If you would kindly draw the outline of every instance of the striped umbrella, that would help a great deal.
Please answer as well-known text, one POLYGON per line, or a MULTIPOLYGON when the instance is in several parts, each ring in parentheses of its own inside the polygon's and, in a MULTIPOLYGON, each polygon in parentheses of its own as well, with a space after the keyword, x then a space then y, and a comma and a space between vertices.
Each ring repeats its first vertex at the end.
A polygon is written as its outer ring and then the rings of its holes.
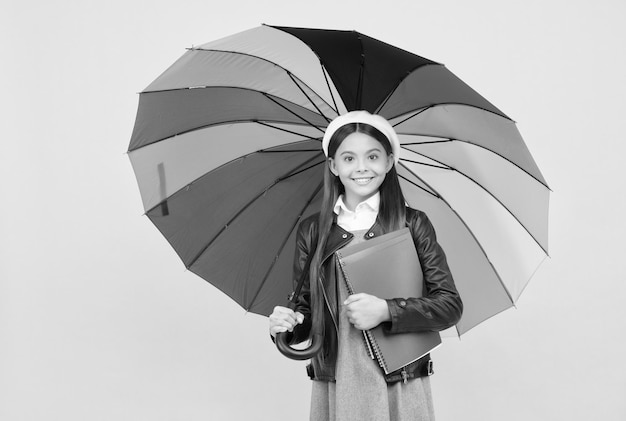
POLYGON ((140 94, 137 116, 128 152, 137 179, 146 214, 173 247, 187 268, 225 293, 250 312, 268 316, 275 305, 283 305, 293 288, 292 269, 296 228, 301 219, 319 210, 324 160, 320 142, 326 126, 336 116, 359 108, 386 117, 395 128, 402 144, 398 172, 408 205, 426 212, 433 223, 465 305, 464 314, 456 329, 459 335, 514 304, 548 251, 548 187, 513 121, 442 65, 354 31, 342 31, 268 26, 264 25, 188 50, 140 94))

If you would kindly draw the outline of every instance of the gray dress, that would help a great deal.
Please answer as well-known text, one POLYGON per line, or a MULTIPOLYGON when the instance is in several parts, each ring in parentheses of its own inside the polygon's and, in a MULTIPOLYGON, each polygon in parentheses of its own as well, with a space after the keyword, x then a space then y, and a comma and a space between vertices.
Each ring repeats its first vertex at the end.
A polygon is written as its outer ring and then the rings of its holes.
MULTIPOLYGON (((313 381, 312 389, 310 421, 361 421, 365 420, 386 421, 396 421, 415 420, 434 421, 434 414, 429 377, 424 377, 410 380, 406 383, 387 384, 378 363, 370 357, 367 351, 362 332, 349 323, 344 308, 341 304, 349 295, 341 271, 337 269, 339 312, 338 353, 336 367, 336 382, 313 381)), ((367 230, 353 231, 354 238, 350 245, 364 241, 363 237, 367 230)))

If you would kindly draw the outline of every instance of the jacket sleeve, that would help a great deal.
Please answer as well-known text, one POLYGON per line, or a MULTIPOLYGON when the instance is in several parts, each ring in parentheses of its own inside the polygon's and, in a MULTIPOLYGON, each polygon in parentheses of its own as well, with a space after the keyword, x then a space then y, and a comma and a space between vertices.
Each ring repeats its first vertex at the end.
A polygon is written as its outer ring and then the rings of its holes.
POLYGON ((385 323, 385 329, 390 333, 399 333, 421 331, 438 331, 443 330, 456 324, 462 315, 463 305, 447 263, 445 253, 437 241, 434 228, 424 212, 408 209, 407 212, 411 212, 410 226, 424 276, 424 297, 400 297, 387 300, 392 322, 385 323))

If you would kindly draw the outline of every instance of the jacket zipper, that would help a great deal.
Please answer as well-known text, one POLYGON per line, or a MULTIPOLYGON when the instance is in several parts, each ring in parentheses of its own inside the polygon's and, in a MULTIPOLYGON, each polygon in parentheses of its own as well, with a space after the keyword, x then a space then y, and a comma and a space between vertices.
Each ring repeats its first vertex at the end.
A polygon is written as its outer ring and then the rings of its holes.
MULTIPOLYGON (((322 284, 321 278, 317 281, 321 283, 321 287, 326 305, 330 313, 337 332, 339 331, 338 324, 337 319, 336 321, 336 316, 333 312, 323 283, 322 284)), ((335 252, 341 248, 352 239, 349 235, 341 242, 329 253, 325 253, 325 257, 323 261, 324 262, 333 256, 335 252)), ((351 235, 347 231, 346 234, 351 235)))
POLYGON ((406 384, 408 383, 408 374, 406 370, 406 366, 404 367, 402 367, 401 375, 403 380, 403 383, 406 384))

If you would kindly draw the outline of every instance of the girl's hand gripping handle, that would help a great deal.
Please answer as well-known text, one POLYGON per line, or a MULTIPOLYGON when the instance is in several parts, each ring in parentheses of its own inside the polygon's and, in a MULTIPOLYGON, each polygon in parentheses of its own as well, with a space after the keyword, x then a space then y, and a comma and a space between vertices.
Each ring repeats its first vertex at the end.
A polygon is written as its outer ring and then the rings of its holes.
POLYGON ((291 359, 298 360, 305 360, 310 359, 321 351, 323 344, 323 337, 319 334, 313 335, 311 345, 305 349, 294 349, 288 343, 288 332, 293 330, 294 326, 303 322, 304 317, 301 313, 297 313, 293 311, 295 307, 295 303, 289 302, 288 307, 276 307, 270 318, 270 332, 275 338, 275 342, 278 349, 283 355, 291 359))

